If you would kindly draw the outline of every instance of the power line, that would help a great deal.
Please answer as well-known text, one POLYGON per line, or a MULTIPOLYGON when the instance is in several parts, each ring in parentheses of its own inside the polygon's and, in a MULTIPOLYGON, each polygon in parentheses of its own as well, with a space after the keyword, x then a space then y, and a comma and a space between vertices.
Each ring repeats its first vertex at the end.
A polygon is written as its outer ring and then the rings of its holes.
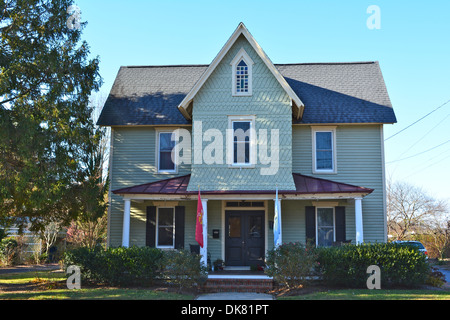
POLYGON ((444 103, 424 116, 414 122, 403 129, 392 135, 384 140, 385 141, 389 140, 390 139, 395 136, 404 131, 412 126, 430 115, 447 104, 450 103, 450 100, 448 100, 448 101, 444 103))
POLYGON ((422 140, 432 131, 448 118, 450 115, 450 113, 449 113, 437 124, 432 128, 418 140, 414 143, 405 151, 398 157, 400 157, 407 153, 410 150, 422 140))
POLYGON ((415 157, 430 151, 435 149, 450 142, 450 140, 447 140, 447 141, 440 144, 429 149, 416 154, 408 157, 396 160, 390 161, 385 163, 388 164, 396 162, 401 161, 415 157))

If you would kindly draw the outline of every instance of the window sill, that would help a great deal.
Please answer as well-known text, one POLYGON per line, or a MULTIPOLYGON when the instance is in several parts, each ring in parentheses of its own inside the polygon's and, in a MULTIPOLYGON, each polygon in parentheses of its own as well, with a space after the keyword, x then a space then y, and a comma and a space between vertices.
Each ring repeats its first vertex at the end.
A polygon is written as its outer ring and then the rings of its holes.
POLYGON ((247 164, 249 165, 241 164, 230 164, 228 167, 232 169, 254 169, 256 166, 253 164, 247 164))
POLYGON ((318 170, 314 171, 313 169, 312 173, 314 174, 318 174, 333 175, 338 173, 335 171, 325 171, 327 170, 321 171, 322 170, 316 171, 318 170))
POLYGON ((245 96, 244 97, 246 96, 249 97, 253 95, 251 93, 247 93, 243 94, 245 93, 240 94, 236 93, 233 93, 232 96, 235 97, 241 97, 245 96))
POLYGON ((173 174, 178 174, 178 171, 157 171, 156 174, 168 175, 173 174))

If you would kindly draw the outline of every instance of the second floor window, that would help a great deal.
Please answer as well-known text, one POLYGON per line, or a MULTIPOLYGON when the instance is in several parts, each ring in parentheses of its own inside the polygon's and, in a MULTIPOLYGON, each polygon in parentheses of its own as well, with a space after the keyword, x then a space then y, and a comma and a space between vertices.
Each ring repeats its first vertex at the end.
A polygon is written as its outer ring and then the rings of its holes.
POLYGON ((335 129, 333 128, 328 129, 322 128, 324 129, 313 129, 313 173, 336 173, 335 156, 336 151, 335 148, 335 129))
POLYGON ((229 132, 232 136, 227 137, 227 163, 232 166, 241 168, 245 167, 249 168, 254 166, 255 162, 255 156, 256 152, 255 148, 256 144, 255 139, 255 116, 250 115, 248 116, 240 116, 234 115, 232 116, 228 116, 228 126, 229 132))
POLYGON ((233 151, 233 164, 243 164, 245 165, 250 163, 250 133, 251 121, 232 121, 234 137, 233 135, 234 142, 233 151))
POLYGON ((172 140, 172 132, 159 132, 158 137, 158 172, 176 172, 176 168, 175 164, 172 160, 172 151, 175 146, 175 141, 172 140))

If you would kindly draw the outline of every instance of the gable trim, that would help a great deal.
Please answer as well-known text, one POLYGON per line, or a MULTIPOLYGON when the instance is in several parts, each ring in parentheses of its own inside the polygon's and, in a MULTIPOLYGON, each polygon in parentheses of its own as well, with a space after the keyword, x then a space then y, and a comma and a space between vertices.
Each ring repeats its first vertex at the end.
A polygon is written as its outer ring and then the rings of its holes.
POLYGON ((298 119, 303 115, 304 108, 304 104, 293 90, 256 41, 242 22, 237 26, 237 28, 206 70, 177 107, 186 119, 191 120, 191 116, 187 110, 187 108, 203 85, 224 57, 241 34, 244 36, 268 68, 283 88, 290 98, 292 103, 294 116, 298 119))

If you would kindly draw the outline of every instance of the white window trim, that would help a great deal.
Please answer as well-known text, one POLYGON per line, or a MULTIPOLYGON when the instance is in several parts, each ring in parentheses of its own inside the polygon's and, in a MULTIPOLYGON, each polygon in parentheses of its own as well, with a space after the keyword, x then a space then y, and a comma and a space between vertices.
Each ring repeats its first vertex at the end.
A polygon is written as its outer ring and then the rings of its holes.
POLYGON ((256 130, 255 125, 256 115, 250 115, 238 116, 234 115, 232 116, 228 116, 228 131, 230 135, 227 139, 228 146, 227 147, 227 162, 230 168, 254 168, 256 163, 256 130), (250 146, 249 150, 250 154, 250 163, 234 163, 234 139, 233 122, 241 122, 243 121, 250 121, 250 138, 249 136, 250 146))
POLYGON ((176 135, 176 129, 157 129, 155 130, 156 136, 156 161, 155 161, 158 175, 159 174, 178 174, 177 157, 176 151, 175 154, 174 169, 172 170, 161 170, 159 166, 160 164, 160 134, 163 133, 175 133, 176 135))
POLYGON ((157 207, 156 222, 156 238, 155 240, 156 248, 165 249, 174 249, 175 247, 175 207, 169 207, 165 206, 163 207, 157 207), (158 244, 159 236, 159 210, 164 208, 165 209, 167 209, 168 208, 173 210, 173 224, 172 241, 172 245, 160 245, 158 244))
POLYGON ((318 209, 332 209, 333 213, 333 242, 337 241, 336 240, 336 228, 335 211, 335 207, 323 206, 317 206, 319 207, 315 207, 315 229, 316 247, 318 247, 319 246, 318 241, 319 240, 318 233, 318 227, 319 229, 318 222, 318 218, 317 220, 318 213, 318 209))
POLYGON ((337 174, 337 165, 336 156, 337 152, 336 143, 336 126, 311 126, 312 132, 312 172, 315 174, 337 174), (317 169, 316 154, 316 132, 332 132, 332 169, 317 169))
POLYGON ((241 48, 237 54, 233 59, 230 64, 232 67, 232 96, 252 96, 252 67, 254 63, 253 61, 243 48, 241 48), (237 92, 236 89, 236 70, 238 63, 242 60, 244 60, 248 67, 248 92, 237 92))

